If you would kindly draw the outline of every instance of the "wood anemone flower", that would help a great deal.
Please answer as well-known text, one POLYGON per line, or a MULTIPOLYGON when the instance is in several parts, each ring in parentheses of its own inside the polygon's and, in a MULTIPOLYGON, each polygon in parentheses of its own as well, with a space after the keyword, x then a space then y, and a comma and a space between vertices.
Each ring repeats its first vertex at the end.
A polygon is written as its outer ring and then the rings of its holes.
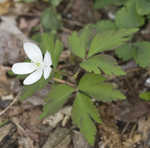
POLYGON ((25 42, 24 45, 24 50, 26 54, 31 61, 32 62, 25 62, 17 63, 12 66, 12 71, 16 74, 22 75, 26 74, 30 74, 23 82, 24 85, 30 85, 36 82, 41 79, 42 75, 43 75, 45 80, 49 77, 52 70, 51 65, 52 65, 52 61, 50 53, 47 50, 44 56, 44 59, 42 53, 39 47, 33 43, 29 42, 25 42))

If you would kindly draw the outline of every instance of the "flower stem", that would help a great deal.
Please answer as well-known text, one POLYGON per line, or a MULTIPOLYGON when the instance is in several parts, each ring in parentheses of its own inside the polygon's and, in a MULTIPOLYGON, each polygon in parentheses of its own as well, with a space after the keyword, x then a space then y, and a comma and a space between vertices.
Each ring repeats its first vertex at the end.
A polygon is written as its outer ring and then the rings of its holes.
POLYGON ((66 84, 72 87, 75 87, 75 84, 68 82, 67 81, 56 78, 53 78, 54 81, 64 84, 66 84))

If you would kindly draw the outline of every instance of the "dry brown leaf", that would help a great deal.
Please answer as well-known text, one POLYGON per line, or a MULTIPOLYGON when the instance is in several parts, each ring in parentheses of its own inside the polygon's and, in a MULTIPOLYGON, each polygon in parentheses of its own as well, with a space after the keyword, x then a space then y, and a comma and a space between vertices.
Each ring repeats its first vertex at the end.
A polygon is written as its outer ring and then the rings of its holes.
POLYGON ((11 92, 10 87, 10 82, 7 78, 6 74, 7 74, 8 69, 2 66, 0 66, 0 96, 4 96, 9 94, 11 92))
POLYGON ((149 141, 150 131, 150 116, 148 116, 147 119, 143 118, 141 118, 138 122, 138 130, 140 134, 141 132, 142 138, 143 143, 144 141, 144 145, 149 147, 150 145, 149 141))
POLYGON ((8 13, 9 9, 10 8, 12 4, 12 0, 2 0, 4 1, 0 2, 0 15, 3 15, 8 13))
POLYGON ((87 23, 92 22, 98 19, 100 19, 101 16, 97 13, 96 12, 95 10, 94 12, 93 6, 93 2, 88 0, 74 0, 72 6, 72 15, 74 19, 78 21, 83 23, 87 23))

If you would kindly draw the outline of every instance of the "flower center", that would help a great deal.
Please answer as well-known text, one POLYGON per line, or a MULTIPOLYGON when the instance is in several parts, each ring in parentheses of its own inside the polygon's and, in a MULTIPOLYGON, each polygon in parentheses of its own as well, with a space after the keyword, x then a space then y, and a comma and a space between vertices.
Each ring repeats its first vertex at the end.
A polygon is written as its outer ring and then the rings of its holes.
POLYGON ((36 64, 37 67, 40 67, 41 65, 40 61, 39 63, 38 61, 36 64))

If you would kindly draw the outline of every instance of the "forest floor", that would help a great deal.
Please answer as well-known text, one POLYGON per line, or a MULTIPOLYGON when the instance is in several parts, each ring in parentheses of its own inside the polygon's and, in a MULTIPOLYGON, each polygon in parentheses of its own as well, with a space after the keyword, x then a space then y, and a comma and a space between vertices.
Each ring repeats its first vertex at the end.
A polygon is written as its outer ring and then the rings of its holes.
MULTIPOLYGON (((133 61, 127 62, 120 62, 121 66, 127 71, 127 76, 111 79, 111 81, 118 84, 120 89, 126 94, 127 98, 125 101, 108 103, 103 103, 98 107, 103 123, 97 126, 98 132, 97 131, 95 146, 93 147, 88 144, 79 131, 72 123, 71 118, 71 110, 72 108, 70 104, 67 105, 57 113, 42 120, 39 120, 39 116, 42 112, 43 103, 43 98, 50 88, 50 84, 45 88, 23 102, 18 101, 18 97, 23 87, 22 82, 15 77, 8 75, 8 72, 13 64, 19 61, 23 61, 25 57, 22 45, 24 40, 29 40, 36 33, 32 29, 37 26, 41 27, 40 20, 41 12, 48 6, 44 2, 32 3, 18 3, 11 0, 5 0, 0 3, 0 148, 150 148, 150 104, 139 99, 138 95, 141 90, 150 88, 150 86, 145 85, 145 80, 149 77, 150 71, 138 67, 133 61)), ((61 59, 62 66, 71 73, 71 69, 67 69, 68 65, 65 67, 66 62, 70 55, 70 51, 68 50, 67 37, 74 31, 78 31, 83 28, 86 24, 95 22, 102 19, 109 19, 110 14, 117 8, 111 7, 96 12, 93 8, 93 2, 88 0, 64 0, 57 9, 60 14, 61 13, 63 26, 58 33, 59 36, 64 43, 65 49, 62 54, 61 59)), ((146 40, 150 39, 150 32, 139 37, 146 40)), ((148 30, 150 23, 143 29, 148 30)))

